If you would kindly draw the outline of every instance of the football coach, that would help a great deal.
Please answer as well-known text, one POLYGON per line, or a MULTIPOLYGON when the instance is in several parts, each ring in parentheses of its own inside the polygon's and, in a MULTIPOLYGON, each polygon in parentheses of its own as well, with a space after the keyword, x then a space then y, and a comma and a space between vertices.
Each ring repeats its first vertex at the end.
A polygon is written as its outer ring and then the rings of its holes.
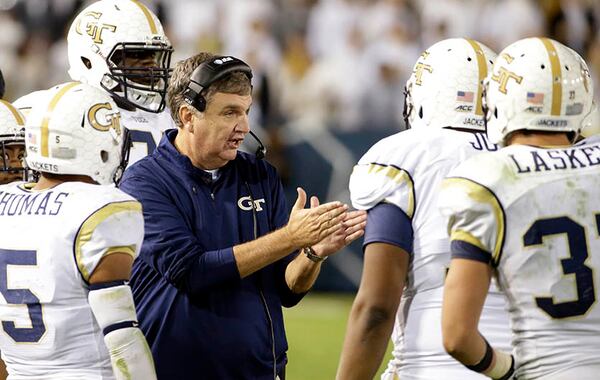
POLYGON ((201 53, 177 63, 170 80, 167 102, 178 128, 166 132, 156 151, 126 170, 120 188, 142 202, 145 222, 145 237, 140 255, 134 264, 131 282, 141 328, 152 350, 159 379, 284 379, 287 347, 281 308, 295 306, 313 285, 323 260, 363 234, 367 216, 361 211, 349 211, 347 206, 337 201, 320 205, 317 197, 310 197, 310 208, 305 208, 307 197, 303 189, 297 188, 298 196, 289 216, 281 183, 274 167, 263 159, 264 147, 253 154, 237 151, 245 136, 250 132, 248 116, 252 101, 251 68, 242 61, 233 57, 201 53))

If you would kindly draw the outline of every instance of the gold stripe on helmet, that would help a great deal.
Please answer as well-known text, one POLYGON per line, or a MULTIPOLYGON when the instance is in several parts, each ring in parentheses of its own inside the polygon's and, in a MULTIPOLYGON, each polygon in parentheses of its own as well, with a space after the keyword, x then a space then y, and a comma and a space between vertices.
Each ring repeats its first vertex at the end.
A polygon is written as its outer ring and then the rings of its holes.
POLYGON ((141 3, 137 0, 131 0, 134 4, 138 6, 144 14, 149 24, 150 28, 152 34, 157 34, 158 32, 156 25, 151 13, 145 5, 141 3))
POLYGON ((41 124, 41 154, 44 158, 49 156, 49 129, 48 125, 53 112, 60 99, 71 89, 76 86, 81 84, 78 82, 72 82, 63 86, 54 96, 51 100, 49 104, 46 112, 41 124))
POLYGON ((482 101, 483 81, 487 75, 487 69, 486 58, 482 49, 480 45, 475 41, 471 39, 465 39, 471 46, 474 49, 478 67, 478 87, 476 99, 475 115, 483 115, 482 105, 482 101))
POLYGON ((557 50, 551 41, 547 38, 540 38, 540 39, 547 51, 549 58, 551 68, 552 80, 552 94, 551 111, 551 115, 555 116, 559 116, 561 112, 562 100, 562 79, 560 62, 557 50))
POLYGON ((24 126, 25 122, 23 118, 17 109, 10 103, 6 101, 0 99, 0 103, 4 104, 9 110, 13 115, 16 120, 17 124, 20 126, 24 126))

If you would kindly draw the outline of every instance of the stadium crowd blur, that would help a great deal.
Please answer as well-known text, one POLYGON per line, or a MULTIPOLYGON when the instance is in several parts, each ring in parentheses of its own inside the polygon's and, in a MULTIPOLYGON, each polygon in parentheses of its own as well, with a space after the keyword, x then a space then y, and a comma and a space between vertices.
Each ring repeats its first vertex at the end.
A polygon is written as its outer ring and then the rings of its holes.
MULTIPOLYGON (((596 80, 600 73, 600 1, 594 0, 176 0, 144 0, 157 13, 175 49, 174 62, 202 50, 234 55, 248 61, 255 73, 255 94, 254 119, 262 127, 311 129, 328 128, 336 130, 387 129, 394 132, 402 127, 403 86, 420 51, 441 38, 467 36, 481 41, 497 51, 515 40, 528 36, 546 35, 571 46, 589 60, 596 80)), ((7 80, 7 99, 12 100, 29 92, 68 80, 65 35, 74 14, 86 2, 79 0, 0 0, 0 66, 7 80)))

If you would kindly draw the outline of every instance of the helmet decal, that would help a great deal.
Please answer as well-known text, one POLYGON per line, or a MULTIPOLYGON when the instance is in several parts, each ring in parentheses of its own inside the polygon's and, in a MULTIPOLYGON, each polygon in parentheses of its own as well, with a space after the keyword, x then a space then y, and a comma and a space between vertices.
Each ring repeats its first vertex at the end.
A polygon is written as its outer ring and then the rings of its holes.
POLYGON ((102 44, 104 42, 102 38, 102 33, 106 30, 114 33, 117 29, 117 25, 103 24, 105 23, 99 25, 97 21, 103 14, 99 12, 86 12, 81 19, 78 19, 75 29, 78 34, 83 34, 81 30, 81 23, 85 16, 89 16, 96 20, 89 20, 85 26, 85 31, 92 39, 94 43, 102 44))
POLYGON ((89 108, 87 115, 88 120, 91 126, 96 130, 106 132, 112 129, 116 132, 117 136, 121 134, 120 118, 120 114, 116 112, 109 113, 105 112, 103 118, 105 122, 103 122, 98 119, 99 115, 98 116, 99 111, 104 110, 112 111, 113 110, 109 102, 96 104, 89 108))
POLYGON ((41 126, 41 155, 45 157, 49 157, 49 126, 48 128, 50 117, 51 117, 56 106, 60 99, 72 88, 80 84, 81 83, 76 82, 72 82, 65 85, 56 93, 49 103, 43 120, 41 126))
POLYGON ((499 84, 499 91, 504 94, 507 94, 507 86, 510 79, 514 79, 518 85, 522 83, 523 77, 518 75, 515 73, 508 70, 504 67, 500 67, 499 72, 492 75, 491 79, 499 84))
POLYGON ((482 106, 482 100, 483 81, 487 75, 487 67, 486 58, 482 49, 479 43, 471 39, 465 39, 472 47, 475 52, 475 56, 477 61, 478 71, 478 88, 476 97, 475 115, 483 115, 482 106))
POLYGON ((551 68, 552 80, 552 88, 551 115, 556 116, 560 115, 562 100, 562 80, 560 60, 557 53, 556 49, 552 43, 548 38, 540 38, 546 50, 547 50, 551 68))

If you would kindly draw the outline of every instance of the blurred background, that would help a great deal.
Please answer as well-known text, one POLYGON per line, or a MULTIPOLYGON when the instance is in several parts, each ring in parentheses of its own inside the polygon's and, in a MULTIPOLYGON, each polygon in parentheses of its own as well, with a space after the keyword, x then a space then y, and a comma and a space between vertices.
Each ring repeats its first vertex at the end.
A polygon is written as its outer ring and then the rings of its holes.
MULTIPOLYGON (((566 44, 580 53, 590 65, 595 83, 596 94, 600 94, 600 0, 141 0, 159 16, 175 50, 172 63, 201 51, 234 55, 248 62, 254 70, 254 105, 251 113, 252 127, 268 146, 267 159, 278 168, 288 192, 288 202, 294 203, 296 186, 302 186, 323 201, 337 199, 348 203, 348 178, 354 164, 375 141, 402 130, 403 87, 420 52, 438 40, 451 37, 469 37, 480 41, 497 51, 518 39, 530 36, 548 36, 566 44)), ((0 65, 7 83, 6 99, 12 101, 27 93, 69 80, 67 73, 66 33, 77 11, 89 2, 79 0, 0 0, 0 65)), ((355 242, 349 249, 332 257, 324 266, 314 290, 331 293, 318 293, 285 314, 290 344, 289 379, 331 379, 335 373, 347 316, 354 292, 359 284, 362 264, 360 242, 355 242)))

